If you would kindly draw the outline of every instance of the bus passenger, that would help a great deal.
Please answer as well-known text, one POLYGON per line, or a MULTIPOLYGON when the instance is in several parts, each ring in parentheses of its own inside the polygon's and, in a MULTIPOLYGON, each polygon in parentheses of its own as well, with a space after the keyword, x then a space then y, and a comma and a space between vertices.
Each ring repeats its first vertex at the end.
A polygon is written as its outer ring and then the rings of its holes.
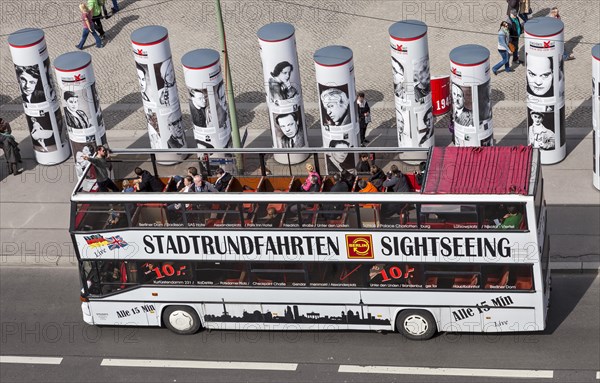
POLYGON ((314 167, 311 163, 307 163, 306 165, 306 169, 308 173, 308 175, 301 187, 303 191, 307 191, 305 192, 311 191, 313 190, 308 190, 313 187, 313 183, 311 181, 311 177, 314 176, 318 179, 316 183, 319 187, 321 183, 321 179, 320 174, 316 172, 314 167))
MULTIPOLYGON (((337 193, 335 192, 341 193, 348 192, 349 190, 347 183, 343 181, 340 175, 336 173, 332 177, 332 181, 333 185, 329 191, 330 192, 337 193)), ((324 210, 339 211, 339 213, 325 213, 324 216, 326 219, 331 220, 339 219, 341 216, 341 212, 344 208, 344 203, 335 203, 333 204, 325 204, 323 207, 324 210)))
POLYGON ((366 153, 361 153, 359 162, 357 163, 356 167, 356 171, 359 173, 369 173, 371 168, 371 165, 369 161, 369 155, 366 153))
POLYGON ((138 167, 136 167, 134 171, 138 178, 139 179, 134 180, 135 187, 138 191, 143 192, 160 192, 164 190, 164 185, 161 180, 156 177, 149 172, 138 167))
POLYGON ((372 165, 370 170, 370 174, 371 174, 368 180, 371 183, 377 188, 381 188, 383 183, 386 179, 387 178, 383 170, 376 165, 372 165))
POLYGON ((134 187, 131 186, 129 180, 123 180, 122 183, 122 192, 124 193, 135 192, 135 191, 134 187))
POLYGON ((229 184, 230 180, 232 179, 232 175, 228 172, 221 168, 216 169, 216 173, 218 176, 217 180, 216 180, 214 185, 216 189, 220 192, 224 192, 229 184))
POLYGON ((404 174, 400 171, 396 165, 392 165, 390 171, 387 175, 387 179, 384 181, 382 186, 388 188, 388 190, 395 192, 410 192, 410 189, 408 183, 404 174))
POLYGON ((375 187, 373 183, 366 181, 362 179, 358 181, 359 192, 361 193, 370 192, 379 192, 379 190, 375 187))
POLYGON ((517 207, 513 205, 509 205, 507 208, 507 214, 503 216, 502 222, 499 226, 499 228, 506 229, 519 229, 521 225, 523 219, 523 215, 518 211, 517 207))
POLYGON ((203 176, 201 175, 198 175, 194 176, 194 191, 197 192, 217 192, 217 190, 214 185, 204 180, 203 176))

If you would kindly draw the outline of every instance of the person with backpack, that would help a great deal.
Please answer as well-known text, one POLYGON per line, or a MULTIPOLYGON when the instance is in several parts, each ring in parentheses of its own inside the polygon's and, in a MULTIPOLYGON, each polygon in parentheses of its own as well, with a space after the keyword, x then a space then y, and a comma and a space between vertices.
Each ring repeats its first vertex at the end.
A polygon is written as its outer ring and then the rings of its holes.
POLYGON ((101 0, 88 0, 87 6, 90 10, 92 14, 92 19, 95 28, 98 32, 101 39, 104 40, 105 38, 105 32, 102 25, 101 21, 103 17, 102 14, 102 7, 100 3, 101 0))

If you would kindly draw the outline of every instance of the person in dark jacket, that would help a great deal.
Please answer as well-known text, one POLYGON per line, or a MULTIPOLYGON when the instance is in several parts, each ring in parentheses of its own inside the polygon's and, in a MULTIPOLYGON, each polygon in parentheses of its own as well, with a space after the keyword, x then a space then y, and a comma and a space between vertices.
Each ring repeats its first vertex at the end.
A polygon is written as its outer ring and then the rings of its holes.
POLYGON ((520 35, 524 33, 523 26, 518 17, 518 13, 516 9, 512 9, 509 11, 509 15, 506 20, 509 26, 509 44, 513 45, 515 49, 512 53, 513 59, 513 64, 524 64, 524 61, 519 59, 519 41, 520 35))
MULTIPOLYGON (((329 191, 333 193, 344 193, 349 191, 348 185, 342 178, 340 174, 336 173, 331 178, 333 185, 329 191)), ((331 220, 339 219, 344 208, 344 203, 327 204, 324 204, 323 209, 324 210, 338 211, 340 213, 333 212, 323 214, 326 219, 331 220)))
POLYGON ((369 173, 371 168, 371 165, 369 161, 369 156, 367 153, 363 153, 360 155, 360 159, 356 166, 356 171, 359 173, 369 173))
POLYGON ((506 0, 507 2, 507 10, 506 15, 509 16, 510 16, 510 11, 513 9, 518 9, 519 7, 519 0, 506 0))
POLYGON ((0 148, 4 150, 5 157, 9 165, 9 174, 12 174, 16 176, 20 174, 20 170, 17 164, 22 162, 20 151, 18 144, 15 139, 12 135, 12 131, 10 126, 8 122, 0 118, 0 148))
POLYGON ((216 169, 216 173, 218 177, 214 184, 215 188, 220 192, 224 192, 229 184, 230 180, 232 179, 232 175, 228 172, 221 168, 216 169))
POLYGON ((372 165, 371 168, 370 172, 371 174, 368 180, 370 182, 377 188, 379 189, 387 178, 386 175, 381 168, 380 168, 376 165, 372 165))
POLYGON ((368 103, 363 92, 359 92, 357 96, 357 106, 359 126, 360 140, 362 145, 370 142, 365 137, 368 123, 371 121, 370 108, 368 103))
POLYGON ((162 192, 164 188, 164 185, 161 180, 157 178, 147 171, 140 168, 136 167, 134 171, 139 178, 133 182, 136 184, 136 189, 141 192, 162 192))

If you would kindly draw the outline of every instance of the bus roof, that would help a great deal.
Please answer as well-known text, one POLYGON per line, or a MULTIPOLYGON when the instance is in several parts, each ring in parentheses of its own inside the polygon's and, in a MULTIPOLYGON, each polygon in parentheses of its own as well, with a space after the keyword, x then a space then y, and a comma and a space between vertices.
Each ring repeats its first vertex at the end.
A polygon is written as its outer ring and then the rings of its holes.
POLYGON ((532 173, 537 162, 531 146, 521 146, 501 147, 475 147, 471 148, 457 147, 437 147, 433 148, 429 161, 426 180, 423 190, 425 194, 517 194, 528 195, 532 173))

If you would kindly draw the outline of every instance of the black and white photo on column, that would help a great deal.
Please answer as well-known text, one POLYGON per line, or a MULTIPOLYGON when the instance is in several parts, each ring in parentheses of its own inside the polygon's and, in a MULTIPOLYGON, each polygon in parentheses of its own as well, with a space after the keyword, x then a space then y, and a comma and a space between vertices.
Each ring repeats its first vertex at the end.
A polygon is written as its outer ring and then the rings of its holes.
POLYGON ((21 92, 23 102, 31 104, 41 103, 46 101, 43 85, 41 78, 39 66, 37 65, 23 66, 15 65, 15 69, 21 92))
POLYGON ((52 152, 57 150, 56 141, 52 127, 50 114, 40 110, 37 115, 34 116, 26 115, 26 119, 33 142, 33 150, 40 152, 52 152))
POLYGON ((176 78, 172 59, 169 58, 161 63, 154 64, 154 69, 156 85, 158 92, 158 100, 160 105, 165 106, 173 106, 177 104, 178 99, 178 94, 176 88, 176 78))
POLYGON ((285 113, 273 113, 273 119, 275 127, 276 139, 276 148, 299 148, 305 146, 304 135, 304 127, 302 126, 301 113, 300 109, 295 107, 293 112, 285 113))
POLYGON ((56 125, 60 142, 58 143, 62 146, 64 146, 68 141, 67 130, 69 129, 65 129, 64 126, 63 118, 60 107, 57 107, 57 108, 54 113, 55 115, 56 125))
POLYGON ((485 146, 492 146, 493 140, 493 135, 491 135, 486 138, 482 139, 480 142, 480 146, 484 147, 485 146))
MULTIPOLYGON (((95 153, 95 146, 89 143, 85 142, 79 142, 71 141, 72 152, 76 161, 75 166, 76 173, 78 177, 82 176, 85 169, 89 164, 89 161, 84 159, 84 155, 90 157, 95 153)), ((88 172, 88 178, 93 178, 88 172)))
POLYGON ((89 116, 89 110, 86 98, 86 89, 75 91, 68 90, 63 92, 62 100, 64 117, 69 133, 78 132, 82 134, 84 130, 91 127, 89 116))
POLYGON ((559 113, 560 133, 560 147, 564 146, 566 143, 566 133, 565 128, 566 130, 565 121, 565 107, 564 105, 559 109, 559 113))
POLYGON ((54 83, 50 69, 50 59, 46 58, 43 63, 45 75, 46 77, 47 86, 49 97, 48 102, 52 102, 56 101, 56 92, 54 83))
POLYGON ((396 106, 396 123, 398 138, 399 145, 403 146, 407 146, 412 145, 410 124, 410 120, 409 111, 404 107, 400 107, 396 106))
POLYGON ((405 69, 401 62, 392 56, 392 69, 393 77, 394 93, 397 101, 401 101, 403 102, 407 101, 406 93, 406 82, 405 69))
POLYGON ((528 107, 528 135, 529 145, 542 150, 554 150, 556 145, 555 140, 555 126, 554 121, 555 115, 553 106, 546 106, 545 108, 541 108, 534 110, 528 107))
POLYGON ((104 124, 100 102, 98 94, 96 88, 96 83, 93 83, 90 88, 91 90, 94 109, 96 112, 96 117, 97 121, 98 129, 104 129, 104 124))
POLYGON ((226 88, 223 79, 213 89, 216 100, 216 106, 218 126, 221 129, 225 129, 229 130, 230 124, 228 114, 228 108, 226 92, 226 88))
POLYGON ((424 103, 431 92, 430 77, 429 57, 426 56, 418 60, 413 60, 414 72, 413 80, 414 84, 414 90, 415 102, 422 104, 424 103))
POLYGON ((206 127, 211 126, 211 121, 210 108, 208 94, 208 89, 200 89, 188 88, 189 98, 189 104, 192 122, 194 126, 203 128, 206 127))
MULTIPOLYGON (((327 155, 327 169, 329 174, 331 174, 345 170, 353 169, 355 164, 354 163, 354 155, 349 155, 347 151, 341 151, 339 152, 332 152, 327 155)), ((341 149, 348 149, 352 147, 348 139, 348 133, 341 135, 339 139, 332 138, 329 142, 328 147, 332 148, 341 149)))
POLYGON ((419 139, 418 146, 420 147, 424 146, 427 141, 433 136, 433 132, 434 127, 433 122, 433 107, 431 106, 426 110, 417 112, 417 116, 418 130, 419 139))
POLYGON ((151 148, 158 149, 162 148, 160 132, 158 124, 158 117, 155 108, 144 107, 144 110, 147 121, 147 124, 151 148))
POLYGON ((321 112, 321 122, 323 126, 343 126, 351 124, 350 107, 350 102, 348 94, 348 85, 336 86, 335 87, 319 84, 319 89, 321 112))
POLYGON ((541 98, 554 97, 554 69, 553 58, 551 57, 536 56, 531 54, 526 54, 526 61, 527 94, 531 96, 541 98))
POLYGON ((453 120, 454 124, 466 127, 474 127, 472 107, 472 91, 470 86, 461 86, 454 82, 452 82, 451 91, 453 106, 453 120))
POLYGON ((491 90, 491 80, 484 83, 477 86, 478 98, 479 123, 482 125, 488 120, 492 118, 491 90))
POLYGON ((161 110, 161 116, 158 118, 165 117, 169 131, 169 138, 167 141, 167 148, 181 148, 185 146, 185 134, 182 123, 182 114, 180 108, 177 108, 168 110, 163 116, 161 110))
POLYGON ((148 65, 136 62, 136 71, 141 93, 143 103, 147 104, 152 102, 151 93, 152 86, 151 85, 151 78, 149 74, 149 70, 148 65))
POLYGON ((280 106, 282 100, 291 100, 295 98, 299 95, 299 86, 292 80, 295 68, 289 61, 283 61, 276 64, 270 73, 270 77, 268 81, 270 102, 280 106))

